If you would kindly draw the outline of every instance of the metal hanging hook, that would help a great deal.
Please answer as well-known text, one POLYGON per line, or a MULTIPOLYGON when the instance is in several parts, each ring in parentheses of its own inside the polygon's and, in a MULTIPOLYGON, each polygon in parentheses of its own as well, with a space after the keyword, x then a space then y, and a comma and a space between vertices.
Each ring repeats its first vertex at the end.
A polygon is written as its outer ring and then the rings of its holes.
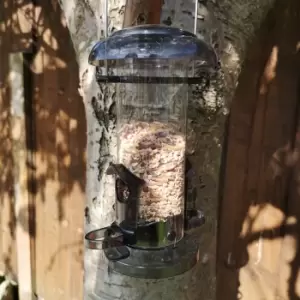
POLYGON ((195 10, 194 25, 194 34, 197 35, 197 29, 198 13, 198 0, 195 0, 195 10))
MULTIPOLYGON (((104 0, 104 34, 105 40, 108 36, 108 0, 104 0)), ((108 68, 107 61, 105 61, 105 73, 107 76, 108 72, 108 68)))
POLYGON ((105 31, 104 29, 105 38, 109 37, 108 36, 108 0, 105 0, 104 3, 104 25, 105 31))

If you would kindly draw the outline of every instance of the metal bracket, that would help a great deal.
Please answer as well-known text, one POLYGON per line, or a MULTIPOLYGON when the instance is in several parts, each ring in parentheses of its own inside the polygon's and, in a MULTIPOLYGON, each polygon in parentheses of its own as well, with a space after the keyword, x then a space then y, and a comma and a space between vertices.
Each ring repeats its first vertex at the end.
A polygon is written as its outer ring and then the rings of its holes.
POLYGON ((128 248, 125 244, 124 237, 122 233, 114 222, 111 226, 95 230, 89 232, 85 235, 85 239, 87 243, 87 248, 97 250, 103 250, 107 258, 112 261, 119 260, 127 258, 130 254, 128 248))

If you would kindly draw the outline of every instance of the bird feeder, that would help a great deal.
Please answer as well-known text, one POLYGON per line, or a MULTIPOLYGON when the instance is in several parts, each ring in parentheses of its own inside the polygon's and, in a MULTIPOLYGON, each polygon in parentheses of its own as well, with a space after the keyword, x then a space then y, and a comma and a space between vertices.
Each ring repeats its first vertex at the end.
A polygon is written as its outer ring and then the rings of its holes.
POLYGON ((186 174, 188 170, 186 156, 187 112, 189 85, 198 83, 218 69, 218 62, 214 49, 195 35, 181 29, 158 25, 144 25, 124 29, 116 32, 106 39, 95 44, 89 56, 89 63, 95 66, 98 83, 114 86, 117 116, 117 159, 107 168, 107 174, 115 177, 115 188, 116 200, 114 205, 116 213, 115 222, 107 227, 89 232, 86 236, 88 247, 103 250, 109 262, 110 267, 117 272, 130 276, 142 278, 159 278, 175 276, 189 270, 198 260, 198 243, 188 233, 189 228, 202 225, 204 218, 196 209, 188 208, 186 202, 186 174))

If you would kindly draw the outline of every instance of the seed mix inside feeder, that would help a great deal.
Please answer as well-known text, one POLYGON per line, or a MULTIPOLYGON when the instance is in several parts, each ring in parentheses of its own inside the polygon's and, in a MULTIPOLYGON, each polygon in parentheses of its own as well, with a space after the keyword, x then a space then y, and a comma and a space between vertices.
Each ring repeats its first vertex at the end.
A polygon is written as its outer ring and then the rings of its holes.
POLYGON ((139 218, 148 221, 165 221, 168 217, 183 214, 184 195, 185 147, 185 136, 172 124, 160 122, 153 122, 137 121, 129 124, 122 125, 120 129, 119 161, 134 173, 145 181, 140 193, 139 218))

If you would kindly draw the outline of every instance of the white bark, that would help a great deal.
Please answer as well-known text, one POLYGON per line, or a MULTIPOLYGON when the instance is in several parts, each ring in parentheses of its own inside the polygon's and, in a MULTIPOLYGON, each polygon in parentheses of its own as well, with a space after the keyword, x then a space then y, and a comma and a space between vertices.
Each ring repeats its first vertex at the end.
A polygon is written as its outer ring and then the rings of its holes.
MULTIPOLYGON (((195 183, 199 196, 198 203, 206 214, 207 223, 200 232, 202 260, 194 269, 180 276, 162 280, 139 280, 113 273, 108 273, 106 262, 101 252, 93 250, 85 250, 85 299, 118 299, 130 300, 207 299, 215 299, 215 258, 218 178, 223 130, 224 117, 236 86, 247 43, 275 0, 211 0, 200 2, 198 13, 198 32, 216 47, 221 59, 224 72, 202 93, 193 88, 193 96, 190 100, 189 118, 191 130, 194 134, 189 137, 189 150, 194 153, 191 159, 200 178, 199 182, 195 183)), ((92 45, 105 33, 104 0, 60 0, 76 51, 80 70, 80 92, 83 98, 86 110, 88 145, 87 143, 87 189, 86 231, 108 225, 115 219, 112 205, 114 201, 114 180, 103 172, 114 157, 116 149, 114 107, 114 96, 104 87, 99 88, 94 77, 94 68, 88 65, 87 58, 92 45)), ((162 22, 193 31, 194 0, 165 0, 162 17, 162 22)), ((122 28, 125 0, 109 0, 109 11, 108 34, 113 30, 122 28)))

